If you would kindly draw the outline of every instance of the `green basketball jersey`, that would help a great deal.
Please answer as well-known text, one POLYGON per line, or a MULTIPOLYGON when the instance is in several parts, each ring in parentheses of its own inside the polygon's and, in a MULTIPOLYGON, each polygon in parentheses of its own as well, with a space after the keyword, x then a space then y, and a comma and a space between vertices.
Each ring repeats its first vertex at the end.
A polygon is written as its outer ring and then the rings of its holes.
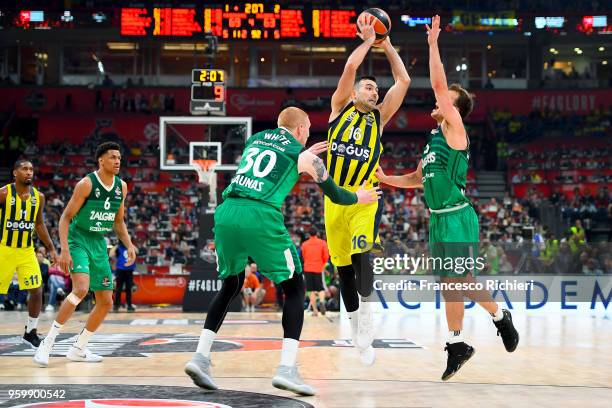
POLYGON ((102 235, 113 231, 113 227, 116 215, 121 205, 123 198, 123 192, 121 179, 115 176, 113 184, 110 189, 102 183, 95 172, 87 175, 92 184, 91 192, 83 205, 72 221, 71 228, 77 227, 81 230, 102 235))
POLYGON ((422 153, 422 166, 423 184, 426 202, 429 208, 436 210, 456 206, 469 201, 465 194, 469 156, 469 148, 465 150, 454 150, 448 144, 442 132, 441 127, 431 132, 431 136, 422 153))
POLYGON ((238 169, 230 184, 223 192, 223 199, 230 197, 246 198, 259 201, 281 209, 285 199, 299 178, 297 167, 298 157, 304 147, 284 128, 278 128, 260 132, 253 135, 247 140, 238 169))

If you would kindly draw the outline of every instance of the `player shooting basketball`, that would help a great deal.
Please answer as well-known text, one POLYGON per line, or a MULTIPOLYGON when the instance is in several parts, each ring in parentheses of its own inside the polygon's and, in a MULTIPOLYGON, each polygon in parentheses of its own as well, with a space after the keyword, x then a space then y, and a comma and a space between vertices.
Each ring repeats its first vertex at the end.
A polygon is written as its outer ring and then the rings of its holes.
MULTIPOLYGON (((438 126, 431 134, 415 172, 400 176, 388 176, 379 168, 377 175, 381 182, 398 187, 409 188, 423 188, 426 201, 431 213, 429 228, 429 243, 432 258, 450 259, 460 259, 463 264, 470 258, 473 266, 478 251, 479 231, 477 215, 465 193, 469 156, 469 140, 463 121, 472 110, 473 100, 469 93, 457 83, 448 86, 437 43, 440 32, 440 16, 432 18, 432 27, 427 26, 429 50, 430 79, 437 103, 431 114, 438 126)), ((514 351, 518 345, 519 337, 513 325, 510 311, 502 310, 486 290, 443 290, 449 335, 445 349, 448 353, 447 366, 441 380, 449 380, 474 353, 474 348, 465 343, 461 332, 464 314, 464 297, 468 297, 479 304, 490 313, 508 352, 514 351)), ((475 283, 473 273, 468 267, 460 271, 452 268, 434 268, 434 274, 439 275, 441 283, 475 283)))
POLYGON ((33 233, 35 232, 49 252, 54 265, 57 259, 57 255, 43 218, 43 212, 45 205, 45 196, 32 185, 34 174, 33 164, 29 160, 21 159, 14 164, 13 174, 15 183, 0 187, 0 294, 6 294, 10 283, 16 270, 18 277, 20 290, 25 290, 29 292, 27 325, 23 338, 24 342, 34 348, 38 347, 41 341, 37 334, 38 317, 42 307, 43 283, 39 264, 35 254, 33 242, 33 233))
MULTIPOLYGON (((388 37, 380 44, 390 64, 395 83, 387 92, 383 101, 379 103, 378 87, 375 78, 371 76, 356 78, 356 72, 376 40, 373 15, 366 14, 364 18, 358 18, 359 35, 363 41, 349 56, 331 101, 332 110, 329 118, 327 167, 330 175, 339 186, 354 191, 365 182, 367 186, 378 185, 375 173, 383 150, 381 139, 383 128, 400 107, 410 84, 410 77, 401 59, 388 37)), ((325 225, 331 259, 338 269, 342 297, 351 321, 352 338, 360 353, 362 362, 370 366, 375 360, 374 350, 371 345, 374 337, 371 310, 368 299, 372 292, 373 270, 369 259, 370 251, 379 244, 378 227, 382 213, 383 201, 365 206, 339 206, 325 198, 325 225)))

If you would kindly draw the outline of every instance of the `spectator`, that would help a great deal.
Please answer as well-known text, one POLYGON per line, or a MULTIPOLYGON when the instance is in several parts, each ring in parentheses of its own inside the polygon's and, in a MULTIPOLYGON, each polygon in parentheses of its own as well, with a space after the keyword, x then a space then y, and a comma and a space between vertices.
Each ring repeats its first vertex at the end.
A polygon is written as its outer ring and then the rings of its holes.
POLYGON ((245 269, 245 279, 242 291, 243 302, 245 311, 250 312, 255 312, 255 307, 261 303, 265 295, 265 291, 262 287, 255 273, 257 270, 257 265, 254 263, 250 263, 245 269))
POLYGON ((309 238, 301 244, 301 252, 304 263, 303 269, 306 288, 310 301, 309 305, 312 310, 312 316, 318 316, 318 310, 316 297, 317 293, 322 315, 326 314, 325 295, 325 291, 322 274, 324 270, 325 266, 329 259, 329 254, 326 241, 319 238, 319 232, 315 227, 311 227, 309 231, 309 238))
POLYGON ((48 304, 45 309, 45 312, 53 312, 57 305, 58 296, 63 298, 69 290, 70 282, 70 274, 62 271, 59 267, 54 265, 49 268, 49 300, 48 304))
POLYGON ((115 278, 116 282, 115 296, 113 308, 113 312, 118 312, 121 302, 121 297, 123 290, 123 286, 125 286, 127 312, 134 312, 135 310, 132 303, 133 274, 136 266, 135 262, 128 264, 128 250, 120 240, 119 243, 110 250, 110 258, 116 258, 115 278))

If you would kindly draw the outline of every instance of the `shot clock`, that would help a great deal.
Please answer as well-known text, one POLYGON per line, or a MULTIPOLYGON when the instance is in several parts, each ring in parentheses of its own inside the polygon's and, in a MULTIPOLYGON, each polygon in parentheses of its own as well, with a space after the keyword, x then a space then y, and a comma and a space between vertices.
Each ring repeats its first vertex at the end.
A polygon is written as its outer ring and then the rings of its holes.
POLYGON ((192 72, 191 98, 190 103, 190 110, 193 115, 202 115, 206 114, 225 115, 226 91, 226 71, 219 69, 193 69, 192 72))

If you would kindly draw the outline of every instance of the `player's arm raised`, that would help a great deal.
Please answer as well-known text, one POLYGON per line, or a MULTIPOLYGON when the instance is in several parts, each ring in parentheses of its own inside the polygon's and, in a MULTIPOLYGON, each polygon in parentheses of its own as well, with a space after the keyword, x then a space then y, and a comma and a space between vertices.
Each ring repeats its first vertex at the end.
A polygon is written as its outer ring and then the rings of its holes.
POLYGON ((50 255, 53 266, 57 261, 57 254, 53 242, 50 237, 48 230, 44 222, 44 210, 46 202, 46 199, 43 193, 39 193, 40 205, 35 223, 35 227, 36 233, 39 238, 42 242, 48 251, 50 255))
POLYGON ((374 42, 376 37, 373 25, 374 21, 373 16, 369 21, 365 22, 358 21, 361 33, 356 34, 364 41, 351 54, 346 62, 336 90, 332 96, 331 104, 332 111, 330 115, 330 121, 336 118, 349 101, 351 97, 351 93, 353 89, 357 71, 374 42))
POLYGON ((61 252, 59 259, 59 266, 64 272, 69 273, 72 266, 72 259, 69 251, 68 238, 70 222, 82 207, 92 190, 92 184, 88 177, 85 177, 77 183, 72 196, 60 218, 58 227, 59 231, 61 252))
POLYGON ((382 169, 379 166, 375 174, 380 181, 382 183, 401 188, 423 188, 422 179, 422 161, 419 161, 416 171, 402 175, 396 176, 386 175, 382 169))
POLYGON ((410 77, 401 58, 391 43, 388 36, 381 45, 391 66, 392 73, 395 83, 387 92, 379 108, 381 115, 381 120, 383 127, 388 122, 401 106, 405 97, 411 81, 410 77))
POLYGON ((300 154, 298 160, 298 173, 308 173, 315 181, 323 191, 325 195, 329 197, 334 203, 342 205, 361 204, 367 204, 377 201, 381 194, 380 189, 366 189, 362 186, 356 193, 351 192, 338 186, 329 175, 322 160, 308 150, 300 154))
POLYGON ((127 184, 122 181, 123 199, 115 218, 114 225, 114 229, 118 237, 127 249, 128 253, 128 258, 126 263, 126 267, 132 264, 136 261, 136 247, 132 244, 124 218, 125 214, 125 198, 127 194, 127 184))
POLYGON ((448 86, 443 64, 441 60, 438 44, 438 39, 440 32, 440 17, 437 15, 432 18, 432 27, 426 26, 428 35, 430 79, 432 88, 440 111, 446 123, 447 129, 444 129, 444 134, 450 147, 456 150, 463 150, 467 148, 467 136, 460 113, 454 106, 448 86))

